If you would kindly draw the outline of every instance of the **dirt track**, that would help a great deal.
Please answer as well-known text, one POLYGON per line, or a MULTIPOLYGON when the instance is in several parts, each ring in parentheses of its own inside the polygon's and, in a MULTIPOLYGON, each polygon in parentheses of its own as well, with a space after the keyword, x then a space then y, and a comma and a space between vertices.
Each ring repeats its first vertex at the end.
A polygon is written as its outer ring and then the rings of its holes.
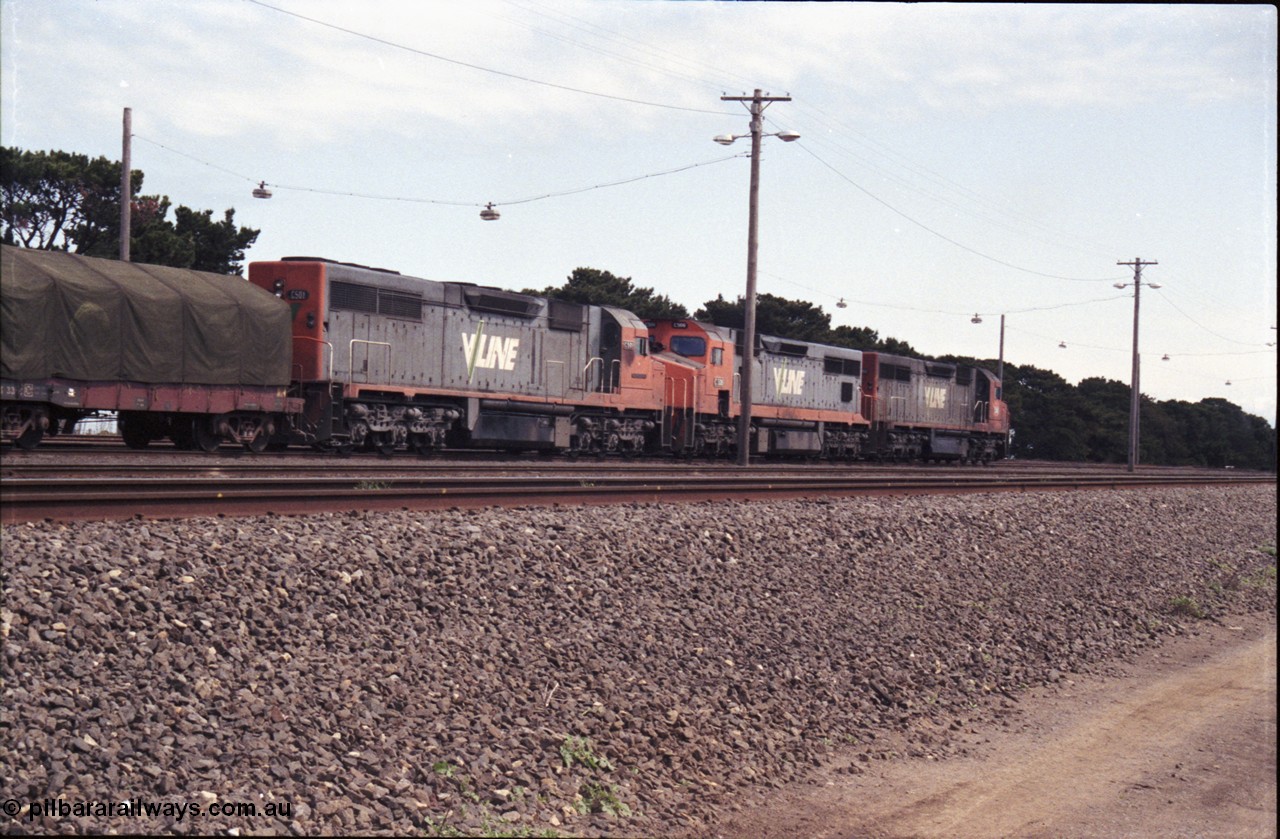
POLYGON ((1276 627, 1271 619, 1256 618, 1207 627, 1202 634, 1169 645, 1121 678, 1080 680, 1026 699, 1020 722, 1007 730, 972 733, 979 748, 969 757, 944 761, 902 760, 852 778, 834 766, 815 777, 813 786, 780 791, 763 807, 735 816, 714 831, 721 836, 900 837, 1107 837, 1276 836, 1276 627))

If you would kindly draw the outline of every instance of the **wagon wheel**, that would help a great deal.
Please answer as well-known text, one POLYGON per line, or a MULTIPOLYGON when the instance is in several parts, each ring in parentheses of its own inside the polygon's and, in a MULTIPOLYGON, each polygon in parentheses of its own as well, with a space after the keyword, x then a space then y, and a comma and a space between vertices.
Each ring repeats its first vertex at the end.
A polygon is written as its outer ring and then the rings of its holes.
POLYGON ((270 445, 270 436, 264 427, 260 427, 256 435, 251 439, 244 442, 245 448, 252 453, 259 454, 267 450, 270 445))
POLYGON ((121 417, 119 424, 119 430, 123 441, 129 449, 142 449, 148 446, 152 438, 143 421, 121 417))
POLYGON ((20 448, 28 451, 34 449, 41 441, 44 435, 43 429, 38 426, 33 424, 15 439, 15 444, 20 448))
POLYGON ((199 450, 205 452, 214 452, 221 446, 221 437, 213 428, 210 418, 204 417, 196 417, 191 420, 192 436, 195 447, 199 450))

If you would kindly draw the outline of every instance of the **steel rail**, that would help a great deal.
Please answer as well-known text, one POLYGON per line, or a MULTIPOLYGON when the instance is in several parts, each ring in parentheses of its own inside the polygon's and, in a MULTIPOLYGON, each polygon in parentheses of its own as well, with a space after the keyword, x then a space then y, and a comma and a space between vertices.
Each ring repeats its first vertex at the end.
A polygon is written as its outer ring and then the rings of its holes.
POLYGON ((386 477, 374 480, 349 476, 233 477, 191 474, 181 478, 36 478, 0 480, 0 520, 6 523, 45 519, 61 520, 134 517, 163 518, 216 515, 297 514, 338 511, 597 503, 656 502, 836 496, 1082 490, 1238 485, 1276 482, 1273 476, 1255 473, 1235 475, 1150 475, 1118 472, 1110 475, 958 475, 944 473, 912 478, 859 475, 756 474, 749 471, 739 474, 642 476, 620 475, 526 475, 386 477))

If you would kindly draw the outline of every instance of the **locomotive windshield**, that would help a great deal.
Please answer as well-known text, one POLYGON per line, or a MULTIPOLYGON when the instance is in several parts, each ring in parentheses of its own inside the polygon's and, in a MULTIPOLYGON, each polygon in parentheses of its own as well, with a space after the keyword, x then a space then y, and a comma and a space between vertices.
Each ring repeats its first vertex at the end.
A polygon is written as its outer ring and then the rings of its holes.
POLYGON ((670 340, 670 350, 675 353, 684 357, 697 358, 705 356, 706 352, 706 341, 703 337, 691 336, 672 336, 670 340))

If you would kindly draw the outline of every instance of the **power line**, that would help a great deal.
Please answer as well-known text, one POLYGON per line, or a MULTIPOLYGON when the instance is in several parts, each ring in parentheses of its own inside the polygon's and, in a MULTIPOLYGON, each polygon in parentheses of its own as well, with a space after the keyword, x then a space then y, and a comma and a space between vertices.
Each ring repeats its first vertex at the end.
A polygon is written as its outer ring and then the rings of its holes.
POLYGON ((725 115, 724 111, 694 108, 642 100, 569 86, 499 70, 433 53, 354 30, 272 5, 261 0, 245 0, 252 4, 323 27, 385 46, 451 64, 527 83, 590 96, 658 108, 697 113, 725 115))
POLYGON ((929 233, 963 250, 1008 268, 1042 277, 1073 282, 1112 282, 1119 278, 1115 277, 1101 278, 1081 278, 1061 276, 1038 271, 1013 264, 989 255, 963 244, 913 218, 877 196, 850 178, 818 155, 807 146, 802 146, 805 151, 843 180, 886 208, 929 233))

